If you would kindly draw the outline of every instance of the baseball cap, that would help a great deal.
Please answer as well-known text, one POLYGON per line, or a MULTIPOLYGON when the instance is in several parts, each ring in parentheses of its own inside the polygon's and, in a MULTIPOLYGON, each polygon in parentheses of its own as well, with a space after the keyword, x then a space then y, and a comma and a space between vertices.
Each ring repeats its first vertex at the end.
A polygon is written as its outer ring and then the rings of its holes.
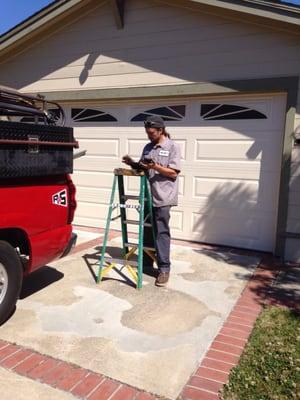
POLYGON ((149 127, 156 128, 164 128, 165 126, 164 120, 160 117, 155 115, 151 116, 148 116, 144 122, 145 129, 146 127, 151 128, 149 127))

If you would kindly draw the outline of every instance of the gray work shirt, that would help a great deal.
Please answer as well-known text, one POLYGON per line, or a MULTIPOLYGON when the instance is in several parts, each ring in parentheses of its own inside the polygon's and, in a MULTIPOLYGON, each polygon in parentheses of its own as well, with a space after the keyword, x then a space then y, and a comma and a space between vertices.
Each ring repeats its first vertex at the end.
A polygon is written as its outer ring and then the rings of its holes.
MULTIPOLYGON (((169 178, 150 168, 147 173, 151 188, 154 207, 170 206, 174 206, 178 204, 178 178, 169 178)), ((151 142, 146 145, 143 150, 141 161, 144 159, 151 159, 156 163, 162 166, 171 168, 180 172, 180 146, 172 140, 166 137, 161 144, 154 144, 151 142)))

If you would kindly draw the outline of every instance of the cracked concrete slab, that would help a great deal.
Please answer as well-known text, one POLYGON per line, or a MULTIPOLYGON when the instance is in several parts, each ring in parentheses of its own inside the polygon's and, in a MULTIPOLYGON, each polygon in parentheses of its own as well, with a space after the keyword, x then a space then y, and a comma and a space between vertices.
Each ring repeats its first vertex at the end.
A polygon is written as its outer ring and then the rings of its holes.
MULTIPOLYGON (((90 271, 96 271, 100 248, 93 248, 58 261, 37 272, 27 279, 23 292, 23 298, 19 301, 15 315, 1 328, 0 338, 32 348, 42 353, 74 363, 136 387, 168 398, 175 399, 191 374, 195 369, 232 308, 259 261, 259 257, 238 255, 220 251, 197 250, 180 246, 172 246, 172 274, 167 288, 158 288, 154 286, 154 276, 143 274, 143 289, 135 290, 126 279, 126 274, 123 269, 122 275, 115 271, 105 280, 97 286, 90 271)), ((119 252, 118 239, 109 244, 108 253, 115 257, 119 252)))

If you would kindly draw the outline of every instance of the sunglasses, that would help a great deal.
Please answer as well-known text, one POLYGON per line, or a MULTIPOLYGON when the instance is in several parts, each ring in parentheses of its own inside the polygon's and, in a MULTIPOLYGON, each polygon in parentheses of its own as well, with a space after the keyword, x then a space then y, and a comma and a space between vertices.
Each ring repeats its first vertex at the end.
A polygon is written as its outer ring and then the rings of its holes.
POLYGON ((160 129, 164 128, 162 126, 158 126, 157 122, 148 121, 144 121, 144 124, 145 128, 156 128, 160 129))

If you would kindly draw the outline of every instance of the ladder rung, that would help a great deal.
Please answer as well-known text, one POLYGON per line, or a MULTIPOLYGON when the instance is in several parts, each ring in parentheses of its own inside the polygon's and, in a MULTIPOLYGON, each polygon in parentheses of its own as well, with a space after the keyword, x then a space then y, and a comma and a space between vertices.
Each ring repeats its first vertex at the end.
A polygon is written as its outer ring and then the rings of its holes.
POLYGON ((118 258, 104 257, 104 259, 105 261, 110 263, 111 264, 115 263, 116 264, 126 265, 129 264, 130 266, 134 266, 137 267, 138 265, 138 263, 136 261, 120 259, 118 258))
MULTIPOLYGON (((124 220, 123 222, 126 224, 139 225, 139 221, 133 220, 124 220)), ((151 223, 143 223, 142 225, 145 227, 150 227, 152 226, 151 223)))
MULTIPOLYGON (((138 243, 133 243, 127 242, 129 243, 125 243, 125 246, 128 247, 138 247, 138 243)), ((143 245, 143 249, 153 251, 155 251, 155 248, 154 247, 144 246, 143 245)))
POLYGON ((141 206, 140 204, 132 204, 120 203, 122 204, 118 203, 112 203, 111 205, 112 209, 119 208, 117 207, 125 209, 129 208, 134 209, 140 210, 141 206))
POLYGON ((139 196, 137 195, 122 195, 122 199, 126 200, 129 199, 139 200, 139 196))

